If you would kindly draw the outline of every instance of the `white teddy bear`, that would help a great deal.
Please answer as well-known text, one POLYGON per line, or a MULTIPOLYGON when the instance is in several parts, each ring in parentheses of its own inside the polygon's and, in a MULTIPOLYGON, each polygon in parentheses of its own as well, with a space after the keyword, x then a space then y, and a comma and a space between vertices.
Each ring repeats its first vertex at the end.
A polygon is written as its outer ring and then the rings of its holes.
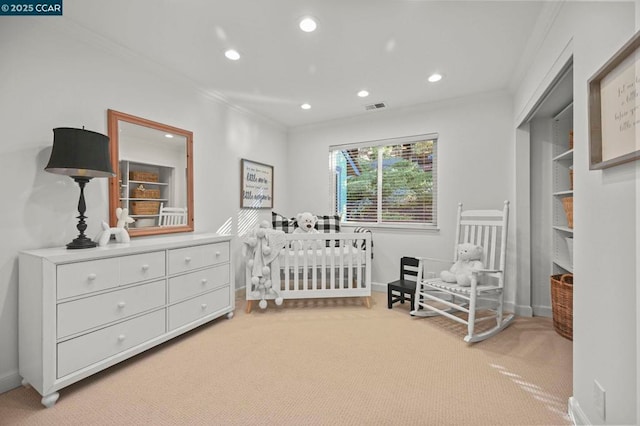
POLYGON ((483 269, 483 264, 481 260, 483 251, 482 246, 469 243, 462 243, 458 245, 458 259, 449 270, 442 271, 440 275, 441 279, 446 282, 459 284, 461 286, 471 286, 472 271, 483 269))
POLYGON ((294 231, 294 233, 319 233, 319 231, 315 228, 318 218, 311 213, 307 212, 304 212, 297 214, 297 218, 296 216, 298 227, 294 231))
MULTIPOLYGON (((315 227, 318 220, 316 216, 311 213, 307 212, 301 212, 303 213, 298 213, 296 217, 298 226, 294 229, 293 233, 306 234, 318 234, 319 232, 315 227)), ((299 250, 304 248, 307 249, 315 247, 315 241, 305 240, 300 240, 298 241, 294 241, 294 248, 299 250)))

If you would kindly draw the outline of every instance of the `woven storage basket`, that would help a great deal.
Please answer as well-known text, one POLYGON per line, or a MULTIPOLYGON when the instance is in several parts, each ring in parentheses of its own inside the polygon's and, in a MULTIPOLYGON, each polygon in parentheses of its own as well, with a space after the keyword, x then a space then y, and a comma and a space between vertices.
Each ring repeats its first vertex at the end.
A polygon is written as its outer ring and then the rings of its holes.
POLYGON ((569 141, 568 145, 569 149, 570 150, 574 148, 573 131, 572 129, 569 133, 569 141))
POLYGON ((570 186, 570 190, 571 190, 575 189, 573 187, 573 170, 569 170, 570 186))
POLYGON ((159 177, 158 173, 147 172, 141 171, 130 171, 129 174, 129 179, 134 181, 153 182, 157 182, 159 181, 159 177))
POLYGON ((143 198, 156 199, 160 198, 160 191, 161 190, 157 189, 137 188, 131 190, 131 198, 143 198))
POLYGON ((569 228, 573 228, 573 197, 563 197, 562 200, 563 208, 567 219, 567 223, 569 228))
POLYGON ((159 207, 160 203, 152 201, 134 201, 130 203, 131 209, 133 215, 155 215, 159 213, 159 207))
POLYGON ((573 274, 559 274, 557 275, 552 275, 550 279, 551 283, 551 295, 553 322, 554 328, 558 334, 572 341, 573 327, 573 274))

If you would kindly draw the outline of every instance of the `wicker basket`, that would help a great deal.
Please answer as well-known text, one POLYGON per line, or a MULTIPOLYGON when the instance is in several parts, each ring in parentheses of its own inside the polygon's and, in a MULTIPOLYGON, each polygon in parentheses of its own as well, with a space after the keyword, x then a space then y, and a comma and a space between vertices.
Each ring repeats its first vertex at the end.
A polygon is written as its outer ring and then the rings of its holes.
POLYGON ((567 223, 569 228, 573 228, 573 197, 563 197, 562 200, 563 208, 567 219, 567 223))
POLYGON ((572 190, 574 189, 573 178, 573 170, 571 169, 569 170, 570 186, 570 190, 572 190))
POLYGON ((558 334, 572 341, 573 329, 573 274, 559 274, 557 275, 552 275, 550 279, 551 283, 551 296, 553 321, 554 328, 558 334))
POLYGON ((159 181, 159 177, 158 173, 139 171, 130 171, 129 174, 129 179, 133 181, 152 182, 157 182, 159 181))
POLYGON ((569 150, 573 149, 574 147, 573 135, 573 131, 572 129, 569 133, 569 142, 568 146, 569 150))
POLYGON ((133 198, 139 198, 156 199, 160 198, 160 189, 149 189, 145 188, 141 185, 137 188, 131 190, 130 197, 133 198))
POLYGON ((131 211, 133 215, 157 215, 159 212, 159 207, 160 203, 153 201, 134 201, 130 203, 131 211))

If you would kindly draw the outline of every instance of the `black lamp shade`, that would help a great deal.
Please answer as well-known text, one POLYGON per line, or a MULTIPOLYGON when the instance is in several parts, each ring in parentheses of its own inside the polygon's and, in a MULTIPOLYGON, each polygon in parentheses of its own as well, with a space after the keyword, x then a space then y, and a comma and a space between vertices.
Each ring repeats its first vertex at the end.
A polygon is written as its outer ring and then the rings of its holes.
POLYGON ((70 128, 54 128, 54 143, 50 158, 45 170, 49 172, 75 177, 81 177, 89 179, 96 177, 111 177, 115 176, 111 165, 109 149, 109 138, 102 134, 84 129, 70 128))

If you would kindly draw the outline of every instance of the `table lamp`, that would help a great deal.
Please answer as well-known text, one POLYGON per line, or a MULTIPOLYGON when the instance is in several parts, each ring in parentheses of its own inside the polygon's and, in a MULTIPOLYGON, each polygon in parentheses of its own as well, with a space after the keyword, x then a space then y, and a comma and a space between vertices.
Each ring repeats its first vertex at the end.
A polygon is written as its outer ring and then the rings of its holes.
POLYGON ((84 234, 87 227, 84 219, 88 218, 84 215, 86 209, 84 194, 84 187, 93 177, 111 177, 115 176, 111 165, 109 149, 109 138, 105 135, 84 129, 70 128, 54 128, 54 143, 50 158, 45 170, 49 172, 69 176, 77 182, 80 188, 80 195, 78 204, 79 220, 77 227, 79 236, 67 245, 67 249, 80 249, 96 247, 97 244, 84 234))

